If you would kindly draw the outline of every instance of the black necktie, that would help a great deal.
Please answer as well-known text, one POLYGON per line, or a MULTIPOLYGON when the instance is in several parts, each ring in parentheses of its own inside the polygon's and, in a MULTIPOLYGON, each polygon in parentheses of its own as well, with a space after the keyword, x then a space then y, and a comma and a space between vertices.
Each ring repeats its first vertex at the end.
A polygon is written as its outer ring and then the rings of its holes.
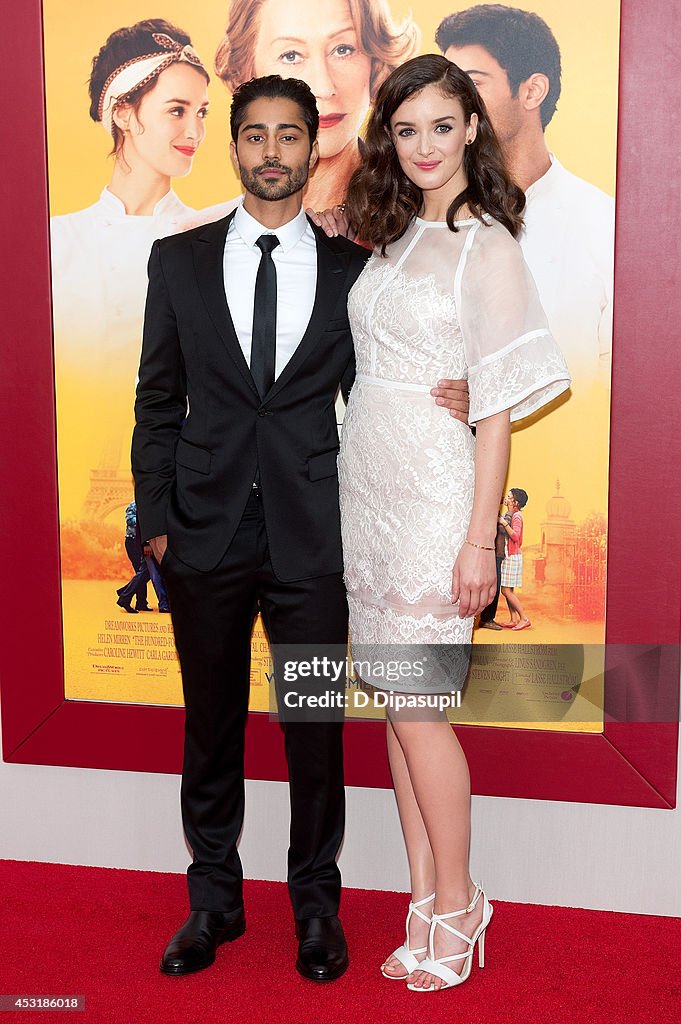
POLYGON ((253 324, 250 365, 252 376, 262 400, 275 382, 276 343, 277 283, 276 270, 271 253, 281 243, 275 234, 263 234, 255 242, 262 253, 255 283, 253 324))

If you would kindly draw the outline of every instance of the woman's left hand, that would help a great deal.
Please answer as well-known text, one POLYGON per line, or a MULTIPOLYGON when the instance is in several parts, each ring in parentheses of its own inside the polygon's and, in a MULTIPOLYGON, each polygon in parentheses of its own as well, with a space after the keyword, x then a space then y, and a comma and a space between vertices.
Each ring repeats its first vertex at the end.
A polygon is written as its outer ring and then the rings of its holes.
POLYGON ((452 576, 452 603, 459 605, 458 615, 462 618, 475 616, 491 603, 496 593, 497 579, 495 551, 475 547, 467 543, 464 543, 454 565, 452 576))

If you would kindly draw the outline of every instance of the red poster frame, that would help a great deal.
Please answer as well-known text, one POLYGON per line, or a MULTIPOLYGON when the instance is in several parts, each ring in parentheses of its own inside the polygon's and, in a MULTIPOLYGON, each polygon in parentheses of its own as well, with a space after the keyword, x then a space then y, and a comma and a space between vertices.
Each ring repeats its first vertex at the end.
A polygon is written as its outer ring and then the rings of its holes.
MULTIPOLYGON (((664 0, 622 0, 615 313, 607 610, 607 639, 610 644, 663 644, 637 660, 637 669, 607 679, 606 711, 619 718, 621 709, 636 695, 637 715, 650 721, 606 722, 604 733, 595 735, 465 726, 456 728, 470 763, 473 791, 478 794, 671 808, 675 806, 678 729, 679 643, 681 639, 681 533, 677 524, 679 474, 669 473, 681 431, 681 364, 674 335, 681 320, 681 269, 675 252, 676 232, 663 227, 681 222, 681 150, 673 145, 663 111, 676 109, 681 73, 667 42, 678 33, 678 13, 664 0), (628 504, 633 494, 649 524, 641 531, 628 504)), ((181 771, 183 712, 181 708, 65 700, 63 680, 46 168, 45 116, 41 8, 37 0, 8 7, 6 37, 16 40, 13 59, 2 62, 4 109, 12 112, 11 142, 0 170, 3 217, 3 330, 0 424, 2 429, 4 494, 0 506, 4 570, 0 596, 3 757, 8 762, 173 773, 181 771)), ((390 786, 381 723, 352 723, 346 727, 346 776, 349 786, 390 786)), ((285 780, 286 770, 279 727, 264 714, 250 714, 247 735, 247 777, 285 780)))

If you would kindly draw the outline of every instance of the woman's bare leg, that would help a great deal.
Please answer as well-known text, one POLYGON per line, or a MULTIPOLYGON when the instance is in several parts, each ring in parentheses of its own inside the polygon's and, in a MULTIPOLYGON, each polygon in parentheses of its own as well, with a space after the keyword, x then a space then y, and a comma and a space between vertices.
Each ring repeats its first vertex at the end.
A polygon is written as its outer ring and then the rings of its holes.
MULTIPOLYGON (((432 852, 421 813, 415 798, 404 754, 390 718, 387 719, 387 747, 392 778, 395 791, 400 821, 405 841, 410 873, 411 897, 414 903, 432 894, 435 889, 435 867, 432 852)), ((414 914, 410 924, 410 948, 421 948, 427 945, 429 927, 414 914)), ((407 972, 401 963, 391 955, 382 967, 386 972, 396 977, 406 978, 407 972)), ((420 908, 427 916, 431 915, 434 906, 430 903, 420 908)), ((419 954, 418 958, 423 959, 426 954, 419 954)))
MULTIPOLYGON (((392 727, 402 752, 415 801, 420 812, 432 853, 435 870, 436 913, 445 913, 466 907, 474 892, 474 885, 470 877, 468 865, 470 837, 470 776, 465 756, 458 740, 444 713, 440 714, 430 711, 428 721, 412 720, 401 714, 391 714, 392 727)), ((468 947, 464 942, 438 928, 436 932, 435 957, 467 951, 468 947)), ((482 901, 468 914, 457 919, 456 928, 471 935, 482 919, 482 901)), ((440 987, 442 981, 422 971, 415 971, 409 978, 416 985, 440 987)), ((398 797, 398 804, 408 787, 402 783, 398 797)), ((454 960, 453 969, 458 969, 454 960)))

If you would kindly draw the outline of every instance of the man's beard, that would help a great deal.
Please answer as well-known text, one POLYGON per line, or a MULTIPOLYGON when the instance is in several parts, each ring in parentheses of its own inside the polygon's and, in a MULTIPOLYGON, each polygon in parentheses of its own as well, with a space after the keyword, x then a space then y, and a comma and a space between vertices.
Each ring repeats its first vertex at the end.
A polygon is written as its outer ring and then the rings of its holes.
POLYGON ((241 167, 240 172, 241 181, 246 191, 263 200, 276 201, 289 197, 304 188, 308 178, 309 170, 306 164, 293 168, 284 165, 272 163, 265 163, 248 171, 241 167), (273 167, 284 172, 281 177, 265 179, 259 175, 268 167, 273 167))

